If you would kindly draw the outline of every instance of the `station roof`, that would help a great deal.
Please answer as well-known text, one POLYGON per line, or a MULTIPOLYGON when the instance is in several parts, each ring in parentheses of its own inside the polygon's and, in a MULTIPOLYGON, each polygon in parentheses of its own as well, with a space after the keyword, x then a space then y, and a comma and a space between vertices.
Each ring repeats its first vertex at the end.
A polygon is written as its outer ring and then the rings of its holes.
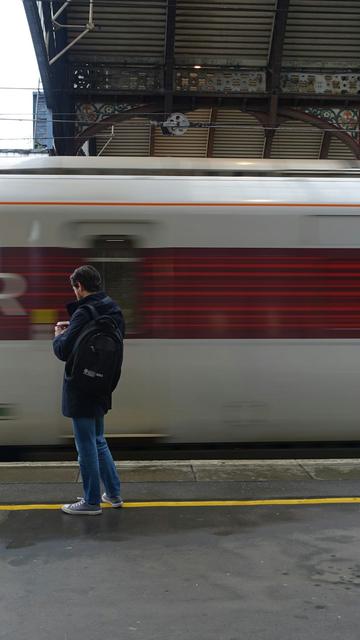
MULTIPOLYGON (((243 67, 262 68, 267 66, 271 51, 274 19, 277 9, 287 14, 282 56, 283 67, 315 69, 324 68, 338 69, 360 68, 360 8, 358 0, 292 0, 288 3, 278 3, 273 0, 177 0, 174 46, 175 64, 180 65, 205 65, 224 66, 239 65, 243 67)), ((166 46, 167 0, 111 0, 98 2, 94 2, 94 19, 95 29, 78 42, 69 53, 69 61, 86 62, 103 60, 106 64, 111 61, 146 64, 163 64, 166 46)), ((87 23, 89 12, 89 2, 82 0, 73 0, 67 8, 67 22, 79 26, 68 31, 68 43, 82 32, 81 26, 87 23)))
POLYGON ((59 153, 75 153, 86 139, 90 139, 92 154, 218 157, 258 157, 349 158, 357 156, 357 149, 360 95, 360 4, 358 0, 215 0, 69 0, 51 3, 47 0, 26 0, 24 4, 36 49, 48 105, 53 109, 56 144, 59 153), (186 114, 191 126, 183 136, 165 136, 161 125, 173 111, 186 114), (346 135, 338 135, 336 129, 346 135))

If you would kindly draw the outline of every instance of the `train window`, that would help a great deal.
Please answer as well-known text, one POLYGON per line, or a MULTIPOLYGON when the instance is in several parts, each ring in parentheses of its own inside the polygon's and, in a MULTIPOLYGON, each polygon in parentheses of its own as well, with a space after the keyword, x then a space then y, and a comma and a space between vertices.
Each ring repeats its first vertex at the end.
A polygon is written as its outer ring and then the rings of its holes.
POLYGON ((127 334, 135 332, 137 327, 137 296, 138 298, 137 265, 138 259, 137 257, 134 239, 126 236, 101 236, 96 238, 93 244, 93 248, 89 257, 89 262, 98 269, 102 276, 104 289, 119 305, 123 312, 126 324, 126 330, 127 334))

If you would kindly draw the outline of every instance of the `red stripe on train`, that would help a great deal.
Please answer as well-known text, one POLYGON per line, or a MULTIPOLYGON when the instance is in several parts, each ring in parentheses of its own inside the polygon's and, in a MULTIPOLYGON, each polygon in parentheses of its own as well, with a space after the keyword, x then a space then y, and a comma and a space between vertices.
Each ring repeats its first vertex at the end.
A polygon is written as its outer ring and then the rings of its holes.
MULTIPOLYGON (((131 310, 137 323, 129 337, 160 338, 254 338, 258 339, 283 338, 360 338, 360 249, 242 249, 176 248, 137 251, 136 276, 136 308, 131 310)), ((12 274, 24 278, 26 285, 24 292, 15 298, 18 304, 16 316, 13 308, 0 297, 0 340, 21 340, 36 337, 47 317, 53 321, 65 317, 64 306, 73 297, 68 278, 73 269, 84 261, 88 261, 89 250, 46 248, 1 248, 0 253, 0 274, 12 274)), ((2 280, 0 275, 0 293, 11 293, 2 280)), ((127 293, 119 303, 126 307, 127 293)))

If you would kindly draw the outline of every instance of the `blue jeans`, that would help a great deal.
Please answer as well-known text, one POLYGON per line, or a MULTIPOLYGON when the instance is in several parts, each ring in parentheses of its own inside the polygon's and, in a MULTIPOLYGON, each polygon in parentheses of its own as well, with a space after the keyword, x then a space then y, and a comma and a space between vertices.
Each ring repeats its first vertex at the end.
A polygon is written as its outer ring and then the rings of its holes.
POLYGON ((104 417, 91 418, 87 417, 79 418, 72 418, 75 441, 84 489, 84 498, 86 502, 92 505, 99 505, 101 501, 101 489, 100 478, 104 485, 106 493, 109 498, 118 498, 120 495, 120 480, 111 454, 104 436, 104 417))

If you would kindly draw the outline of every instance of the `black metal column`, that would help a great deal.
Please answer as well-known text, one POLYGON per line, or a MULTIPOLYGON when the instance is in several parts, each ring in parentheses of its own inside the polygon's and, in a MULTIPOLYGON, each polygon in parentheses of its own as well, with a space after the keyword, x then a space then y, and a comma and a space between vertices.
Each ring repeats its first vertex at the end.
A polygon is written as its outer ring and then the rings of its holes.
POLYGON ((165 94, 164 106, 165 116, 167 117, 172 111, 173 106, 174 62, 175 35, 176 25, 176 0, 167 0, 167 12, 166 27, 165 44, 164 67, 164 96, 165 94))

